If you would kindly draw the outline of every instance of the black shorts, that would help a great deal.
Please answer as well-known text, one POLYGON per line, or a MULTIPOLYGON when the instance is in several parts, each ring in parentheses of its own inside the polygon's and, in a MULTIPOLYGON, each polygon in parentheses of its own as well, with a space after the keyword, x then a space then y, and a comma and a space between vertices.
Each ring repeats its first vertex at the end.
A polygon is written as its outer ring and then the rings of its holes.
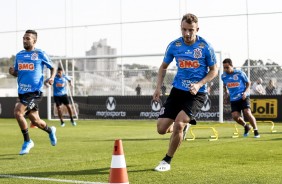
POLYGON ((54 100, 56 104, 57 107, 63 104, 66 105, 70 104, 69 103, 69 100, 67 95, 62 95, 64 96, 54 96, 54 100))
POLYGON ((38 111, 39 107, 40 106, 38 106, 42 99, 42 92, 38 91, 36 92, 31 92, 23 94, 18 94, 20 101, 20 102, 26 106, 27 106, 26 111, 27 111, 26 114, 28 114, 30 110, 38 111))
POLYGON ((240 112, 245 109, 249 108, 249 109, 251 108, 250 103, 250 97, 247 97, 245 100, 241 99, 237 101, 231 101, 231 112, 236 112, 234 111, 240 112))
POLYGON ((191 120, 190 123, 192 124, 196 124, 194 116, 203 106, 205 101, 207 100, 207 94, 205 93, 199 93, 199 91, 196 95, 192 95, 189 91, 186 91, 180 90, 176 88, 172 88, 172 89, 168 97, 160 111, 159 119, 160 118, 169 118, 175 120, 175 119, 180 111, 182 110, 189 116, 191 120))

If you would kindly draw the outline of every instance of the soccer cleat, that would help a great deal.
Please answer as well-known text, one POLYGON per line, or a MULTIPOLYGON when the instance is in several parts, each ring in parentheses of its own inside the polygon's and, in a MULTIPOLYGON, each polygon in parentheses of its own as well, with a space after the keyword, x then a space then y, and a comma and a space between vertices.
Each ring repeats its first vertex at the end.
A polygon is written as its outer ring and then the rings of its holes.
POLYGON ((245 125, 244 128, 245 129, 244 132, 244 137, 247 137, 249 135, 250 127, 249 125, 245 125))
POLYGON ((190 124, 186 124, 183 130, 183 139, 181 140, 185 140, 187 132, 190 126, 190 124))
POLYGON ((260 138, 260 134, 259 134, 258 130, 254 130, 254 138, 260 138))
POLYGON ((34 143, 31 139, 30 141, 24 141, 23 146, 22 144, 22 148, 19 154, 20 155, 28 154, 30 150, 30 149, 34 147, 34 143))
POLYGON ((51 130, 51 134, 50 132, 49 135, 50 141, 52 146, 55 146, 57 143, 57 139, 55 133, 56 135, 56 127, 52 126, 53 127, 50 127, 52 131, 51 130))
POLYGON ((61 127, 65 127, 65 123, 63 121, 61 124, 61 127))
POLYGON ((73 126, 76 126, 77 125, 75 121, 71 122, 73 126))
POLYGON ((171 170, 170 169, 170 163, 169 165, 166 161, 162 160, 160 163, 154 170, 157 171, 162 172, 171 170))

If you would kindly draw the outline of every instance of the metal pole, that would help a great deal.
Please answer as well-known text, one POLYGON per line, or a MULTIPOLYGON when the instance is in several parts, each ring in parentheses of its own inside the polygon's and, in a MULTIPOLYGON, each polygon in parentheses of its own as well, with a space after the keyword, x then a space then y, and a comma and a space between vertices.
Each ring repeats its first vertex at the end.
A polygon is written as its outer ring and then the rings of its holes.
POLYGON ((248 76, 249 80, 250 78, 250 65, 249 50, 249 21, 248 17, 249 19, 248 14, 248 0, 246 0, 246 12, 247 26, 247 59, 248 57, 247 62, 248 76))

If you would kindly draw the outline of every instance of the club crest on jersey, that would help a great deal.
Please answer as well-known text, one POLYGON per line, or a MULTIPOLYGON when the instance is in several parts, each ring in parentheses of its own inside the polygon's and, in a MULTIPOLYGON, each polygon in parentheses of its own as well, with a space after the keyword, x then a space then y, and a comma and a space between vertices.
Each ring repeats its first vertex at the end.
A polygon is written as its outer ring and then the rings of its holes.
POLYGON ((182 45, 180 41, 176 41, 178 42, 175 42, 175 46, 178 47, 180 47, 182 45))
POLYGON ((197 48, 195 49, 194 50, 194 58, 201 58, 202 56, 202 50, 198 48, 197 48))
POLYGON ((19 63, 18 66, 18 70, 34 70, 34 64, 32 63, 19 63))
POLYGON ((234 80, 238 80, 238 75, 234 75, 233 78, 234 80))
POLYGON ((31 55, 31 60, 38 60, 38 52, 37 54, 36 52, 31 55))

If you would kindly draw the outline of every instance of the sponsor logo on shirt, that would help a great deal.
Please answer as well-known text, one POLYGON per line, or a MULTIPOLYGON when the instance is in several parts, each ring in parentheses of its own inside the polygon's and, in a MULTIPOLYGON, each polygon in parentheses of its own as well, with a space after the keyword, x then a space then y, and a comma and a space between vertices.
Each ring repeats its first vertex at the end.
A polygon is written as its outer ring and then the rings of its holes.
POLYGON ((191 50, 187 50, 187 51, 184 53, 189 55, 193 53, 192 52, 191 50))
POLYGON ((179 59, 179 67, 182 68, 198 68, 200 65, 198 60, 183 60, 179 59))
POLYGON ((227 82, 227 87, 230 88, 234 88, 239 86, 241 84, 238 82, 229 82, 228 84, 227 82))
POLYGON ((56 87, 64 87, 66 85, 63 83, 56 83, 56 87))
POLYGON ((32 63, 19 63, 18 66, 18 70, 29 70, 33 71, 34 69, 34 64, 32 63))

